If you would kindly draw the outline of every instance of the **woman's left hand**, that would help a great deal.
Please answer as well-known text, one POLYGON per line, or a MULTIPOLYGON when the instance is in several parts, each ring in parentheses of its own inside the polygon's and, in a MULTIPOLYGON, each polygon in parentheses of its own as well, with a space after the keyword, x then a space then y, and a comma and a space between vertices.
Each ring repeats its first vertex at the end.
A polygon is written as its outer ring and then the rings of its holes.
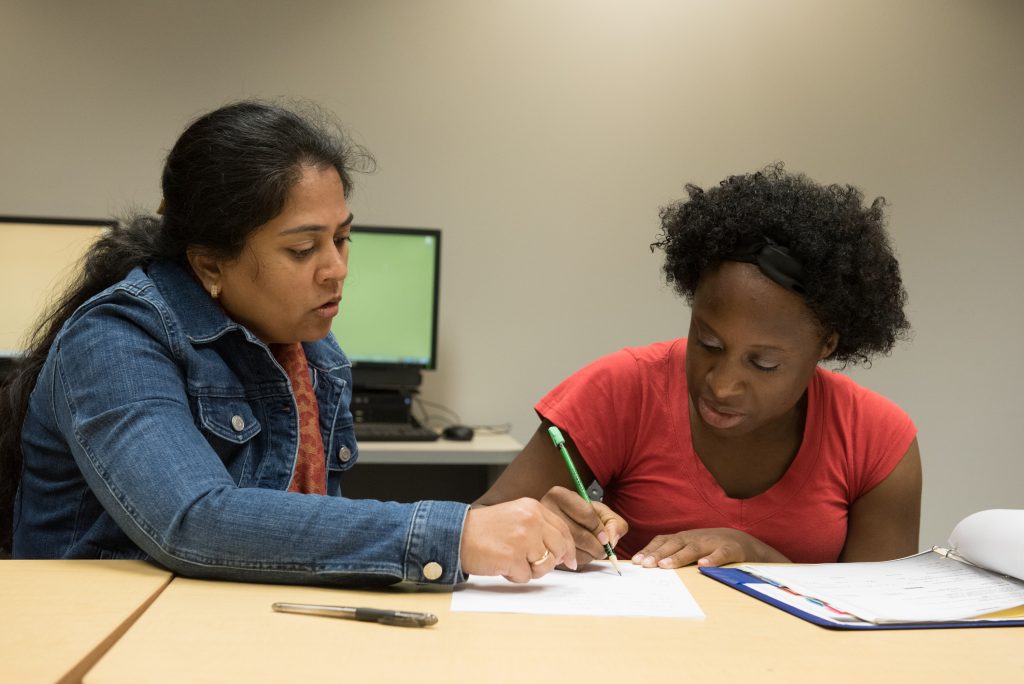
POLYGON ((698 566, 716 566, 740 562, 790 562, 781 553, 747 533, 732 528, 710 528, 683 531, 668 535, 657 535, 643 549, 633 556, 632 562, 646 567, 677 568, 696 562, 698 566))

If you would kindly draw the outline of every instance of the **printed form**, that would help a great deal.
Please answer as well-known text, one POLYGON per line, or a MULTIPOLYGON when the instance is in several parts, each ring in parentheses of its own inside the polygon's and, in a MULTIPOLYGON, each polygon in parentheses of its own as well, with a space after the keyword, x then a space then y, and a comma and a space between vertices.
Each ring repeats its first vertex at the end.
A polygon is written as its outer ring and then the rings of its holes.
POLYGON ((992 573, 934 552, 926 552, 894 561, 809 565, 746 565, 740 567, 749 573, 823 602, 870 622, 916 622, 962 620, 1015 607, 1024 604, 1024 582, 992 573))
POLYGON ((704 614, 675 571, 642 567, 620 562, 621 578, 607 561, 587 564, 577 572, 557 570, 525 584, 512 583, 501 577, 471 577, 469 582, 456 588, 452 597, 451 610, 462 612, 486 612, 600 616, 654 617, 703 619, 704 614))

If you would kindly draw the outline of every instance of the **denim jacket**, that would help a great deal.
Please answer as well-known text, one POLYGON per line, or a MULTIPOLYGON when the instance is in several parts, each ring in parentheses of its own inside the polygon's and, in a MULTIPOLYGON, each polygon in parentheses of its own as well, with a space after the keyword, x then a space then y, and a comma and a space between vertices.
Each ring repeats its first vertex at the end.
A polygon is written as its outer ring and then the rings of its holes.
POLYGON ((376 585, 407 581, 451 585, 464 580, 458 557, 466 504, 426 501, 411 504, 342 498, 342 473, 354 464, 358 453, 351 422, 351 366, 332 336, 304 346, 318 403, 328 474, 327 497, 287 492, 298 449, 298 415, 288 378, 267 347, 248 330, 230 319, 187 270, 170 262, 156 262, 144 270, 136 267, 126 278, 88 301, 70 318, 55 341, 33 391, 22 433, 24 465, 14 509, 14 558, 148 558, 184 576, 278 583, 376 585))

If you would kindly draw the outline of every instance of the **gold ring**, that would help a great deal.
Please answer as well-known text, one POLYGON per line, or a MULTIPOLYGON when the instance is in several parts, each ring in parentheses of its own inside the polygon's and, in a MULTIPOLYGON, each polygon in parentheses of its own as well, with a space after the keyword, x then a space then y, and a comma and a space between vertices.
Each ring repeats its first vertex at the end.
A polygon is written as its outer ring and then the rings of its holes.
POLYGON ((540 558, 530 563, 534 566, 538 566, 542 564, 549 558, 550 554, 549 550, 545 548, 544 554, 540 558))

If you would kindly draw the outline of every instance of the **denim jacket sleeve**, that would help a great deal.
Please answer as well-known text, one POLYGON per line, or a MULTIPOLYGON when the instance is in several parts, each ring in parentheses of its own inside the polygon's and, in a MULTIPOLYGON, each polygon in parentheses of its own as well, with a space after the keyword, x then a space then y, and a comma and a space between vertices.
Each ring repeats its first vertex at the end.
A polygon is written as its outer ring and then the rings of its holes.
POLYGON ((116 301, 100 302, 71 322, 51 351, 49 404, 54 418, 91 490, 121 529, 153 560, 184 576, 278 583, 376 585, 407 581, 451 585, 464 580, 459 557, 461 533, 468 506, 452 502, 426 501, 410 504, 298 494, 274 489, 238 486, 198 428, 189 403, 185 377, 172 348, 176 343, 165 319, 156 313, 151 302, 126 297, 116 301), (125 316, 125 306, 136 310, 125 316))

